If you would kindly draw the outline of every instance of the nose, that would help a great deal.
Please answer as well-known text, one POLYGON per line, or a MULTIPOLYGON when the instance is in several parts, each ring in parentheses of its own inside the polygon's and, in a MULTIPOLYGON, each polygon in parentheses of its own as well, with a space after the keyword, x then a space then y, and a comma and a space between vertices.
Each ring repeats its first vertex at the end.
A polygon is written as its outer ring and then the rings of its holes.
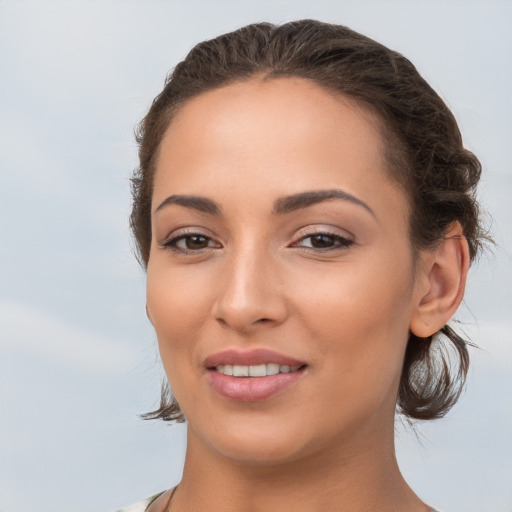
POLYGON ((240 333, 250 333, 263 327, 273 327, 279 325, 285 321, 288 315, 287 302, 283 293, 284 289, 276 263, 269 254, 248 248, 236 254, 225 262, 225 270, 220 277, 221 281, 218 295, 213 308, 213 314, 216 320, 224 327, 228 327, 240 333))

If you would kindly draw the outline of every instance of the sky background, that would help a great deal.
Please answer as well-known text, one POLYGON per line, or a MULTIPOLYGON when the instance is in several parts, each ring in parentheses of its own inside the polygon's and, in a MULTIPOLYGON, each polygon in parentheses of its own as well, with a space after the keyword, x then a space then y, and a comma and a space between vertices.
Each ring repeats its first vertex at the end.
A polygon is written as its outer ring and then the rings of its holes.
POLYGON ((137 415, 156 406, 162 373, 158 362, 155 337, 145 316, 144 277, 133 256, 127 220, 130 208, 129 175, 137 163, 133 129, 161 88, 166 74, 195 43, 252 22, 313 18, 347 25, 405 54, 448 103, 459 120, 466 145, 480 157, 485 171, 479 197, 492 218, 492 231, 498 246, 471 270, 465 304, 457 314, 481 350, 474 350, 466 395, 446 419, 417 426, 416 433, 397 424, 398 459, 408 481, 425 500, 448 512, 512 512, 512 15, 512 0, 381 1, 265 0, 113 1, 48 1, 0 0, 0 512, 110 512, 178 482, 184 457, 185 428, 141 421, 137 415))

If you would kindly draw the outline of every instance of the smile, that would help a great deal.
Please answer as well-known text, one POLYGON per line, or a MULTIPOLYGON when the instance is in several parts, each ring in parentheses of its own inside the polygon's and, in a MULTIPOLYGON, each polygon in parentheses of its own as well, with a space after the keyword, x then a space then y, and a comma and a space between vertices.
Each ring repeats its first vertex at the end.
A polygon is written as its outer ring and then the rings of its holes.
POLYGON ((203 365, 207 371, 207 380, 213 391, 229 401, 242 402, 258 402, 268 400, 292 387, 307 375, 309 366, 305 361, 273 350, 262 348, 253 348, 249 350, 242 350, 233 348, 212 354, 203 361, 203 365))
POLYGON ((281 365, 277 363, 267 363, 269 364, 248 365, 250 366, 240 365, 219 365, 214 369, 218 372, 228 376, 239 377, 264 377, 280 374, 285 374, 298 371, 301 367, 301 365, 289 366, 291 365, 281 365))

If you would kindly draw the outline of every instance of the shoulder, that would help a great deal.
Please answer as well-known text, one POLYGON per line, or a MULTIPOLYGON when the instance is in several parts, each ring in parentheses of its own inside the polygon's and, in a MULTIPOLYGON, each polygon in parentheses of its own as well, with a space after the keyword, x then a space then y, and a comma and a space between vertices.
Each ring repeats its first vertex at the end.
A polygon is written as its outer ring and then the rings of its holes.
POLYGON ((129 506, 123 508, 118 510, 117 512, 145 512, 149 505, 159 497, 159 496, 164 493, 158 493, 158 494, 129 506))

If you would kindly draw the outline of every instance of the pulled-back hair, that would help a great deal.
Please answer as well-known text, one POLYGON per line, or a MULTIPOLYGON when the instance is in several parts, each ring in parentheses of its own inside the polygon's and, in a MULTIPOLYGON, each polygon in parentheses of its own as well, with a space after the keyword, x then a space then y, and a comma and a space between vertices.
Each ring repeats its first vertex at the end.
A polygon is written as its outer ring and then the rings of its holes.
MULTIPOLYGON (((151 201, 156 158, 163 137, 175 113, 189 100, 205 92, 222 86, 255 78, 266 80, 285 77, 305 78, 333 93, 349 97, 375 112, 381 118, 387 145, 388 172, 405 191, 410 205, 410 237, 414 250, 433 248, 440 243, 454 222, 459 222, 468 243, 471 261, 475 259, 486 236, 481 226, 475 192, 482 168, 477 158, 463 147, 461 135, 454 117, 444 102, 420 75, 410 61, 400 54, 346 27, 309 20, 303 20, 278 26, 267 23, 253 24, 195 46, 166 79, 165 86, 138 127, 137 137, 140 165, 132 177, 133 207, 130 220, 141 265, 147 267, 151 242, 151 201)), ((410 419, 433 419, 444 416, 457 400, 463 388, 469 364, 468 343, 450 327, 446 326, 428 338, 419 338, 411 333, 407 344, 396 409, 410 419), (448 354, 448 346, 454 349, 455 361, 448 354)), ((163 386, 160 406, 156 411, 146 414, 145 418, 183 421, 183 415, 167 384, 163 386)))

